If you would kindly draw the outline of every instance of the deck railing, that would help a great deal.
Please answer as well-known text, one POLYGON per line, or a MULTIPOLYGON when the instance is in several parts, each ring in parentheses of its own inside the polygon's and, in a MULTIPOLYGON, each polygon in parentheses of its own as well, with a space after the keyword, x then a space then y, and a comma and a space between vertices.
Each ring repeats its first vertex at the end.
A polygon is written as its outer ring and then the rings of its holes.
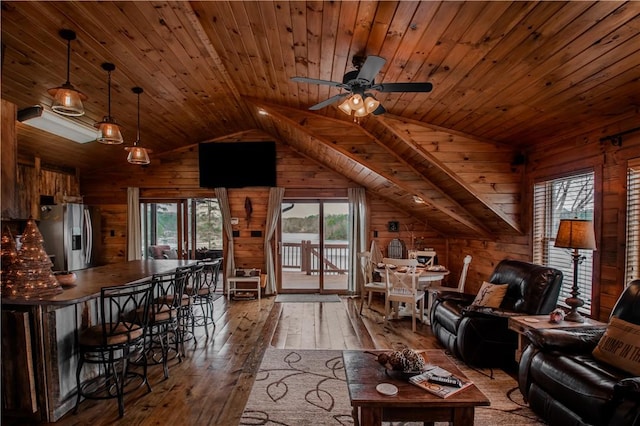
POLYGON ((324 268, 324 274, 345 274, 348 272, 349 258, 349 244, 339 243, 324 244, 324 258, 320 253, 320 244, 309 241, 302 241, 299 243, 282 243, 281 259, 282 259, 282 268, 299 269, 307 275, 318 274, 320 270, 320 262, 323 262, 324 268))

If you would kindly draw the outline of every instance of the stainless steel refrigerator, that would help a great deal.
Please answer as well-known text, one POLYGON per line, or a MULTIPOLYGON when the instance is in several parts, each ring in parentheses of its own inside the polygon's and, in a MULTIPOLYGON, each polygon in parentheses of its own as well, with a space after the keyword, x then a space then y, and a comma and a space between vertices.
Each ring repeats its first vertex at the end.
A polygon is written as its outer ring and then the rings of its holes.
POLYGON ((52 257, 53 271, 71 271, 83 269, 92 266, 92 259, 94 235, 91 210, 83 204, 74 204, 66 203, 55 205, 41 205, 41 219, 38 226, 44 240, 44 247, 48 255, 52 257))

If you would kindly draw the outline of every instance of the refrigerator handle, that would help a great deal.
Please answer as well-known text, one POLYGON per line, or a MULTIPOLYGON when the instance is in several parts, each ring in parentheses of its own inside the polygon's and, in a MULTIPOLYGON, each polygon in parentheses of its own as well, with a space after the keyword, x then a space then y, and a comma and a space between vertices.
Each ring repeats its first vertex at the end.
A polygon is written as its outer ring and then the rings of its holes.
POLYGON ((86 242, 85 247, 85 261, 86 265, 91 265, 92 244, 93 232, 92 228, 91 217, 89 209, 84 209, 84 213, 85 235, 86 242))

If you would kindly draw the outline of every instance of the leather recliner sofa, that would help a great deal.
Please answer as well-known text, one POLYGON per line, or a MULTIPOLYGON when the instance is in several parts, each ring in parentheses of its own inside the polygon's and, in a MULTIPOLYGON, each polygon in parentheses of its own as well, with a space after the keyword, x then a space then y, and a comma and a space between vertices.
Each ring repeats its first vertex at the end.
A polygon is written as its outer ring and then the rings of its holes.
POLYGON ((556 306, 563 276, 562 272, 554 268, 516 260, 504 259, 496 266, 488 281, 489 283, 509 285, 506 294, 499 308, 492 308, 473 306, 475 295, 453 292, 439 292, 434 302, 430 317, 432 330, 439 342, 451 353, 468 364, 480 367, 511 366, 515 364, 515 351, 517 347, 517 336, 515 332, 508 329, 508 317, 516 315, 534 315, 550 313, 556 306))
MULTIPOLYGON (((531 343, 524 351, 519 366, 519 389, 534 411, 551 425, 579 425, 640 426, 640 377, 630 377, 630 374, 602 362, 591 356, 606 329, 595 329, 576 328, 572 329, 552 329, 532 330, 524 333, 531 343)), ((610 316, 632 323, 640 325, 640 280, 633 280, 620 296, 610 316)))

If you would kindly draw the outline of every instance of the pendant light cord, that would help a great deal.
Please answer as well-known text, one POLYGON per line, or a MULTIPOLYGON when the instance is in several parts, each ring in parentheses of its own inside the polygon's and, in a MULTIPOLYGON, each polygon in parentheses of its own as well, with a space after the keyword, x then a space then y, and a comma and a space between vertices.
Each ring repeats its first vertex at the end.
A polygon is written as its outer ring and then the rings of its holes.
POLYGON ((108 117, 111 118, 111 71, 108 71, 108 117))
POLYGON ((66 85, 70 85, 70 60, 71 48, 70 46, 71 40, 67 40, 68 44, 67 49, 67 68, 66 85))
POLYGON ((140 141, 140 93, 138 93, 137 96, 137 137, 135 142, 134 145, 137 146, 139 141, 140 141))

